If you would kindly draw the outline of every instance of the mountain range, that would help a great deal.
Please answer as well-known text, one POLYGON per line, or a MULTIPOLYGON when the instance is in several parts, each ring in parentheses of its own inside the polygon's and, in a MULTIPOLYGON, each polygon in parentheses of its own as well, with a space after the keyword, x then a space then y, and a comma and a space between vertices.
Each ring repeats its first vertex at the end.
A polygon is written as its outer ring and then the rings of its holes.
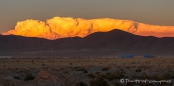
MULTIPOLYGON (((54 40, 50 40, 42 38, 32 37, 28 37, 12 35, 0 35, 0 41, 1 39, 0 46, 0 53, 1 55, 5 55, 14 52, 18 52, 18 54, 25 52, 25 55, 27 55, 26 51, 27 52, 40 52, 53 51, 55 54, 56 52, 60 53, 55 55, 59 55, 61 53, 58 51, 64 52, 65 55, 73 55, 73 52, 77 52, 75 53, 78 54, 82 53, 86 55, 88 55, 84 52, 88 52, 88 54, 95 53, 95 55, 98 55, 106 53, 109 55, 116 54, 127 54, 125 53, 142 54, 148 53, 155 54, 172 54, 174 49, 174 38, 172 37, 165 37, 159 38, 151 36, 143 36, 135 35, 131 33, 116 29, 106 32, 96 32, 82 38, 80 37, 76 37, 62 38, 54 40)), ((39 54, 43 54, 45 53, 41 53, 39 54)))

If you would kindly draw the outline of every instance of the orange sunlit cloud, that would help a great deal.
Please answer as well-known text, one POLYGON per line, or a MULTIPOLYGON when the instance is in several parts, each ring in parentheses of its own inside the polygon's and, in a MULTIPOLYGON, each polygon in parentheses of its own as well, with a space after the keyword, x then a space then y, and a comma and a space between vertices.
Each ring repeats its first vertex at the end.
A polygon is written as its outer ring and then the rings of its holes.
POLYGON ((150 25, 136 22, 129 20, 122 20, 105 18, 101 19, 95 19, 87 20, 80 18, 75 19, 70 17, 65 18, 63 17, 55 17, 51 19, 49 19, 45 22, 37 20, 33 20, 31 19, 23 21, 18 22, 14 30, 10 30, 6 32, 2 33, 2 35, 11 35, 9 34, 15 35, 19 35, 29 37, 36 37, 50 39, 52 40, 60 38, 71 37, 79 36, 80 37, 84 37, 92 33, 100 31, 102 32, 106 32, 114 29, 118 29, 132 33, 138 35, 147 36, 166 37, 174 37, 174 27, 172 26, 164 26, 150 25))

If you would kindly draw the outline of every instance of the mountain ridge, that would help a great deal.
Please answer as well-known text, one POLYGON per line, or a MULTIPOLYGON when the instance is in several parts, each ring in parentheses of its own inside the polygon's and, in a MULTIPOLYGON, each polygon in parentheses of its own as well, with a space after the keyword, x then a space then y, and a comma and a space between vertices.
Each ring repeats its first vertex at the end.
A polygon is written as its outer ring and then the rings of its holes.
POLYGON ((112 55, 129 54, 150 54, 163 54, 168 55, 173 53, 174 49, 174 37, 167 37, 159 38, 151 36, 143 36, 135 35, 131 33, 120 30, 115 29, 108 32, 98 32, 90 34, 87 36, 82 38, 80 37, 76 37, 62 38, 54 40, 44 39, 45 38, 28 37, 9 35, 3 36, 5 35, 0 35, 0 41, 1 39, 0 46, 0 55, 9 55, 16 56, 14 55, 23 56, 29 56, 34 55, 31 57, 36 56, 64 56, 77 56, 81 55, 86 56, 103 56, 108 55, 108 56, 112 55))
POLYGON ((134 46, 134 47, 141 46, 148 46, 153 48, 154 47, 159 46, 168 48, 166 46, 166 45, 170 45, 174 47, 174 41, 174 37, 169 37, 159 38, 151 36, 140 36, 136 35, 120 30, 111 30, 113 31, 105 32, 99 32, 93 33, 83 38, 78 37, 74 37, 64 38, 54 40, 50 40, 42 38, 31 37, 15 36, 16 35, 5 36, 1 35, 0 38, 1 41, 0 46, 1 49, 9 48, 13 49, 13 48, 24 49, 31 48, 32 51, 32 47, 35 48, 41 48, 40 50, 42 50, 42 48, 47 48, 48 49, 52 47, 56 49, 66 49, 70 48, 74 49, 87 48, 96 48, 115 47, 120 47, 125 48, 125 46, 131 47, 134 46), (156 45, 153 44, 157 43, 156 44, 156 45))

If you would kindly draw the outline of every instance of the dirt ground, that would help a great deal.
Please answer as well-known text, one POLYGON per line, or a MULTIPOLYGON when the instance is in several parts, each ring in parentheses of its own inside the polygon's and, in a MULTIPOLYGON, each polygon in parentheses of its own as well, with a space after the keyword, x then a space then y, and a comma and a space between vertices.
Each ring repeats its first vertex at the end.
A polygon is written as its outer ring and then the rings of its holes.
MULTIPOLYGON (((37 86, 86 86, 84 85, 79 85, 79 83, 84 84, 88 86, 96 86, 94 85, 102 86, 125 86, 123 85, 131 86, 132 84, 138 86, 160 86, 158 85, 165 86, 171 86, 173 85, 174 73, 174 58, 145 58, 141 57, 129 58, 94 58, 96 57, 90 58, 70 58, 67 57, 63 58, 7 58, 1 58, 0 61, 0 86, 37 86), (120 79, 141 79, 162 80, 171 80, 171 82, 162 84, 157 83, 148 85, 146 84, 129 83, 131 84, 126 83, 122 83, 121 84, 120 79), (98 77, 102 77, 106 82, 105 85, 98 85, 96 79, 97 81, 98 77), (31 76, 35 78, 31 79, 26 80, 27 76, 31 76), (94 80, 97 83, 93 83, 94 80), (109 84, 107 85, 106 84, 107 82, 109 84)), ((105 81, 99 80, 100 81, 104 82, 105 81)))

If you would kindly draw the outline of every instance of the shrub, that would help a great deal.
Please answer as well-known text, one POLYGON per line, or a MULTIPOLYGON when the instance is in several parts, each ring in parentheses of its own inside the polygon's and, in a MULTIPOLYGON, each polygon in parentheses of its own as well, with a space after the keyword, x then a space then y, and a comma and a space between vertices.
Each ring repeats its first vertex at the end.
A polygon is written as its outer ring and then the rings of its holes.
POLYGON ((164 79, 162 80, 169 79, 171 78, 171 74, 169 73, 164 73, 162 77, 164 79))
POLYGON ((79 82, 74 85, 76 86, 87 86, 87 84, 83 82, 79 82))
POLYGON ((15 74, 14 78, 20 80, 20 77, 16 75, 15 74))
POLYGON ((99 72, 94 73, 98 75, 102 73, 99 72))
POLYGON ((85 69, 83 73, 87 73, 89 72, 85 69))
POLYGON ((88 73, 88 78, 95 78, 96 76, 94 74, 90 73, 89 75, 88 73))
POLYGON ((110 73, 106 73, 104 76, 104 78, 108 79, 110 81, 116 78, 114 74, 110 73))
POLYGON ((42 64, 42 66, 45 66, 45 64, 42 64))
POLYGON ((161 77, 157 74, 156 74, 150 78, 153 80, 161 80, 161 77))
POLYGON ((90 80, 90 86, 111 86, 106 82, 108 81, 105 81, 102 77, 98 76, 97 78, 90 80))
POLYGON ((70 73, 67 71, 65 71, 65 74, 70 73))
POLYGON ((78 67, 73 68, 77 71, 81 71, 81 69, 82 68, 78 67))
POLYGON ((83 71, 83 73, 88 73, 88 71, 86 69, 78 67, 73 68, 77 71, 83 71))
POLYGON ((141 69, 137 69, 136 72, 141 72, 141 69))
POLYGON ((116 79, 120 79, 124 77, 124 76, 123 72, 121 72, 117 71, 117 72, 110 73, 106 73, 104 76, 104 78, 108 79, 110 81, 116 79))
POLYGON ((104 67, 102 70, 102 71, 106 71, 110 69, 108 67, 104 67))
POLYGON ((171 79, 174 79, 174 76, 171 76, 171 79))
POLYGON ((61 74, 66 74, 70 72, 67 71, 65 71, 61 74))
POLYGON ((113 81, 113 86, 125 86, 121 83, 116 81, 114 83, 113 81))
POLYGON ((25 75, 27 76, 25 77, 24 81, 34 80, 35 79, 34 75, 33 77, 31 73, 29 73, 25 75))
POLYGON ((147 73, 143 73, 140 75, 140 79, 150 79, 150 77, 147 73))

